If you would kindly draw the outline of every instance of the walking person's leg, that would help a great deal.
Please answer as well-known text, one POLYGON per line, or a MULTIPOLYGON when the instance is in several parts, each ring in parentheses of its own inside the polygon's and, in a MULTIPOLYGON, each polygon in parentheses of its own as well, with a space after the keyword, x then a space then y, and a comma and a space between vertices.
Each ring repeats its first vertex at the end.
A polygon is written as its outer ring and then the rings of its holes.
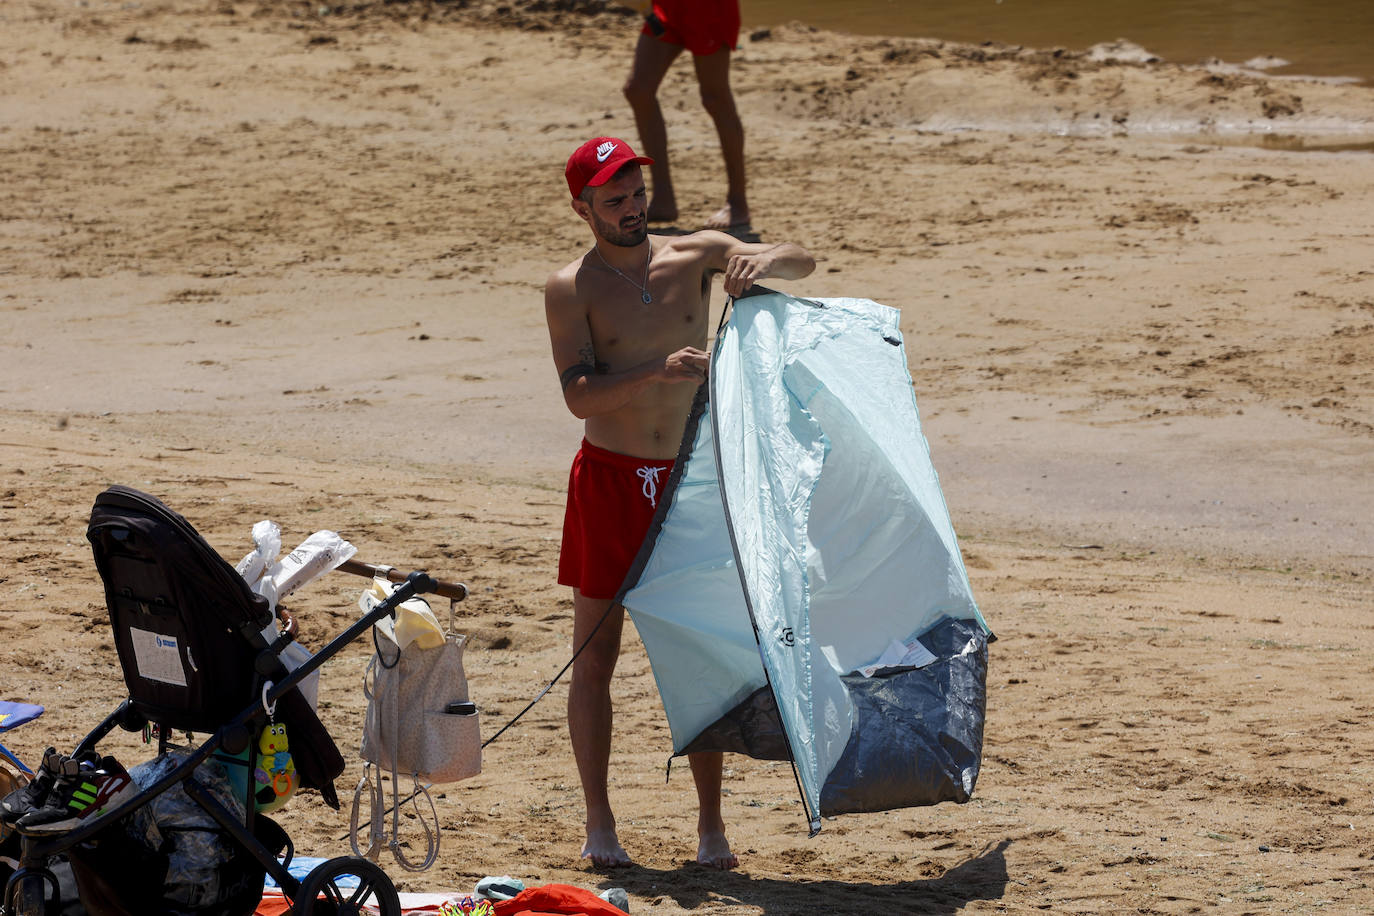
POLYGON ((719 137, 726 170, 727 184, 726 204, 705 223, 708 228, 724 229, 749 226, 750 216, 746 193, 744 146, 744 129, 738 113, 729 81, 731 48, 723 47, 711 54, 694 56, 693 60, 700 89, 702 103, 715 125, 719 137))
POLYGON ((671 222, 677 218, 678 212, 669 164, 666 125, 657 96, 658 90, 670 66, 683 50, 682 46, 668 43, 641 33, 634 55, 631 72, 622 90, 633 111, 641 143, 641 153, 655 161, 650 166, 651 194, 647 217, 650 222, 671 222))

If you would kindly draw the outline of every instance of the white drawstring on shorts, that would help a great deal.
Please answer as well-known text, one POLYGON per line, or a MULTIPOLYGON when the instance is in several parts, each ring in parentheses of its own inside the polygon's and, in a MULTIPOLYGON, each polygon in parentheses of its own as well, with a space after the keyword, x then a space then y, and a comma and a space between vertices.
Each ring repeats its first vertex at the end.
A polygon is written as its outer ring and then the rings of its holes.
POLYGON ((643 481, 642 493, 650 502, 652 507, 656 507, 656 499, 658 484, 658 475, 664 469, 661 467, 644 466, 637 469, 637 474, 643 481))

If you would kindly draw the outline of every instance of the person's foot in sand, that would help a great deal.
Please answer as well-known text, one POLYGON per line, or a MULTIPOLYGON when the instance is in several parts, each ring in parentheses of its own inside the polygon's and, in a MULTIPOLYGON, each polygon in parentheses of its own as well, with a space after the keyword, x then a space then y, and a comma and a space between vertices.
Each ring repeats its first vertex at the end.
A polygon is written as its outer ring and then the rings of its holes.
POLYGON ((699 752, 688 755, 699 802, 698 825, 699 847, 696 861, 703 866, 724 870, 736 868, 739 864, 738 858, 731 850, 725 834, 725 826, 721 812, 721 785, 723 769, 723 754, 719 752, 699 752))
POLYGON ((597 867, 625 867, 631 865, 631 859, 619 842, 615 829, 593 829, 589 826, 586 839, 581 854, 581 858, 590 859, 597 867))
POLYGON ((739 859, 731 850, 722 826, 721 829, 699 830, 699 846, 696 862, 704 866, 724 870, 733 869, 739 867, 739 859))
POLYGON ((729 202, 706 221, 705 228, 727 231, 733 229, 748 228, 751 223, 748 205, 742 201, 738 203, 729 202))

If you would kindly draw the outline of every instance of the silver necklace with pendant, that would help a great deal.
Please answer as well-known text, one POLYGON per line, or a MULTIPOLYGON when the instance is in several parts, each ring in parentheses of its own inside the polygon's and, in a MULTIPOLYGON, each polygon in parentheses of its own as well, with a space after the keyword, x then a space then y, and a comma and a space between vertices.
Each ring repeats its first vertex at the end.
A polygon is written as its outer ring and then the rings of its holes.
POLYGON ((603 264, 627 282, 641 290, 641 301, 647 305, 653 303, 653 298, 647 287, 648 276, 652 258, 652 243, 650 243, 646 265, 643 285, 638 283, 617 268, 609 264, 600 252, 598 247, 594 246, 594 250, 603 264))

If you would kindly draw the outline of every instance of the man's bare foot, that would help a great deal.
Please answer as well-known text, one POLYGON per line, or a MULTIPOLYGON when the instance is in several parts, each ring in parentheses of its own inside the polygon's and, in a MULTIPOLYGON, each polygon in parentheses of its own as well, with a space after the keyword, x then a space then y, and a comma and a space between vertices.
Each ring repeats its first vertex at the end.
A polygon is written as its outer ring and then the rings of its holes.
POLYGON ((750 214, 747 205, 738 205, 728 203, 707 220, 705 226, 710 229, 727 230, 733 228, 749 227, 750 223, 750 214))
POLYGON ((731 851, 727 838, 723 832, 711 832, 701 834, 699 842, 699 848, 696 861, 705 866, 725 870, 733 869, 739 866, 738 857, 731 851))
POLYGON ((591 859, 594 864, 601 867, 623 867, 631 864, 630 858, 619 842, 615 830, 588 831, 588 836, 581 853, 581 858, 591 859))
POLYGON ((646 218, 647 222, 672 223, 678 218, 678 210, 673 199, 664 199, 660 196, 654 196, 648 205, 646 218))

